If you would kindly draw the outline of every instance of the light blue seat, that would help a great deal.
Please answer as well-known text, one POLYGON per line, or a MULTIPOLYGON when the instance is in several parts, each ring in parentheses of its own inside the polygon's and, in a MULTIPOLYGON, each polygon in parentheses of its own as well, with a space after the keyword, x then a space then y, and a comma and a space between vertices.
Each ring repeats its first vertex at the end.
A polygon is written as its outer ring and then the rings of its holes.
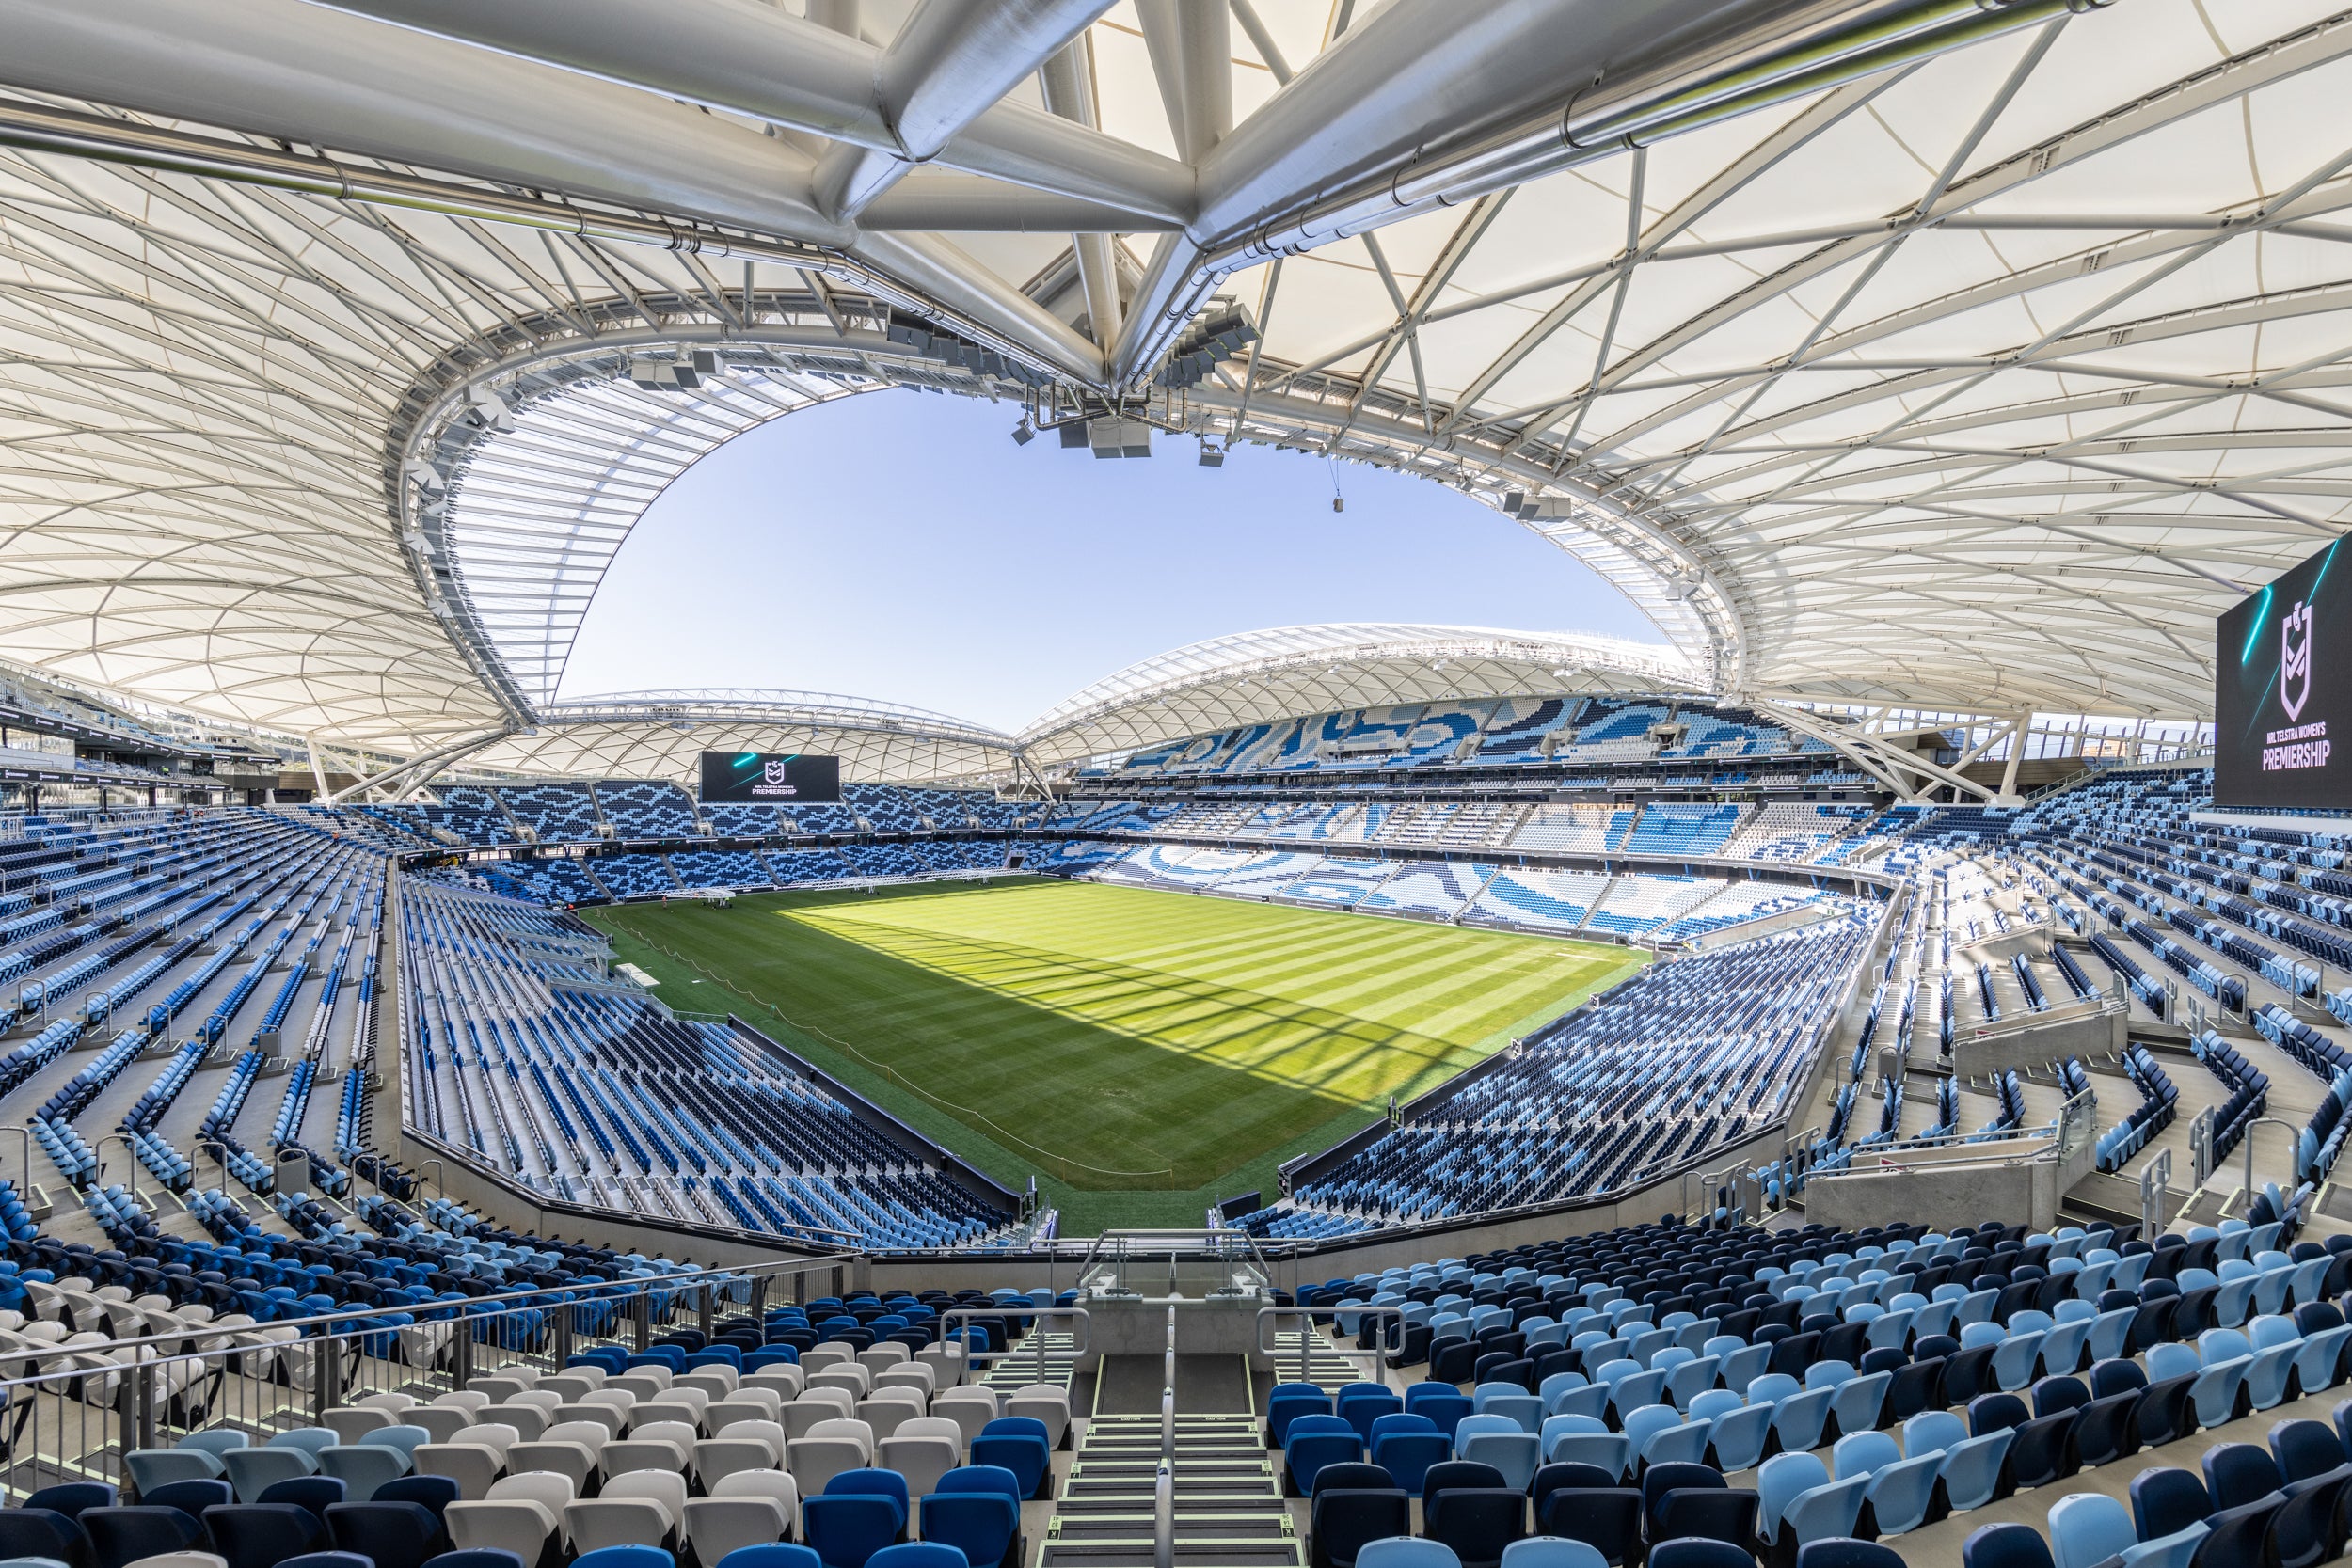
POLYGON ((2101 1312, 2094 1321, 2088 1340, 2088 1348, 2094 1366, 2098 1361, 2120 1358, 2126 1353, 2130 1332, 2137 1312, 2137 1307, 2126 1306, 2101 1312))
POLYGON ((358 1443, 330 1449, 317 1457, 322 1473, 344 1481, 346 1501, 365 1501, 373 1497, 376 1488, 409 1472, 410 1456, 393 1446, 358 1443))
POLYGON ((1980 1437, 1967 1438, 1946 1447, 1938 1476, 1945 1487, 1950 1507, 1957 1512, 1981 1507, 1992 1500, 2000 1480, 2002 1462, 2014 1436, 2014 1429, 2004 1429, 1980 1437))
POLYGON ((2220 1327, 2235 1328, 2243 1324, 2251 1314, 2254 1291, 2260 1277, 2249 1275, 2223 1281, 2212 1304, 2213 1322, 2220 1327))
POLYGON ((1808 1450, 1820 1445, 1836 1390, 1833 1388, 1820 1388, 1801 1392, 1776 1402, 1774 1426, 1784 1449, 1793 1452, 1808 1450))
POLYGON ((1563 1390, 1545 1403, 1547 1415, 1575 1414, 1590 1416, 1596 1418, 1604 1418, 1608 1409, 1611 1390, 1607 1385, 1593 1384, 1581 1387, 1563 1390))
POLYGON ((1944 1459, 1942 1451, 1932 1449, 1915 1457, 1908 1457, 1872 1471, 1867 1496, 1880 1536, 1900 1535, 1922 1526, 1933 1499, 1935 1483, 1944 1459))
POLYGON ((2287 1335, 2282 1338, 2273 1335, 2266 1343, 2257 1335, 2257 1348, 2245 1370, 2244 1383, 2249 1403, 2254 1411, 2268 1411, 2285 1401, 2300 1340, 2294 1333, 2292 1324, 2280 1318, 2253 1320, 2257 1325, 2266 1323, 2284 1325, 2287 1335))
POLYGON ((216 1455, 225 1455, 228 1451, 249 1447, 249 1437, 245 1432, 228 1429, 213 1429, 187 1433, 172 1446, 183 1449, 200 1449, 216 1455))
POLYGON ((1570 1371, 1549 1374, 1540 1383, 1537 1395, 1548 1414, 1553 1413, 1550 1408, 1556 1397, 1565 1391, 1590 1386, 1589 1381, 1582 1373, 1570 1371))
POLYGON ((1832 1449, 1831 1465, 1838 1479, 1846 1479, 1858 1474, 1869 1474, 1883 1466, 1900 1462, 1902 1455, 1894 1439, 1883 1432, 1864 1431, 1841 1436, 1832 1449))
POLYGON ((1828 1387, 1833 1388, 1855 1377, 1858 1370, 1851 1363, 1835 1359, 1815 1361, 1806 1367, 1803 1380, 1804 1386, 1808 1389, 1828 1387))
POLYGON ((2007 1338, 2007 1331, 1987 1320, 1962 1325, 1958 1338, 1963 1350, 1969 1350, 1998 1346, 2007 1338))
POLYGON ((2042 1335, 2039 1349, 2039 1359, 2042 1375, 2064 1375, 2074 1373, 2080 1366, 2084 1350, 2096 1319, 2086 1317, 2061 1323, 2042 1335))
POLYGON ((1804 1391, 1802 1386, 1795 1378, 1784 1373, 1766 1373, 1752 1381, 1746 1394, 1749 1402, 1776 1404, 1782 1400, 1804 1391))
POLYGON ((2297 1268, 2289 1260, 2281 1259, 2275 1262, 2265 1264, 2258 1261, 2260 1272, 2254 1288, 2252 1311, 2256 1316, 2280 1313, 2284 1309, 2297 1268))
POLYGON ((1642 1465, 1646 1466, 1674 1463, 1701 1464, 1708 1450, 1712 1422, 1701 1419, 1670 1426, 1651 1435, 1638 1453, 1642 1465))
POLYGON ((1564 1433, 1549 1446, 1545 1458, 1551 1463, 1579 1463, 1594 1465, 1613 1475, 1622 1477, 1629 1473, 1632 1465, 1633 1450, 1631 1442, 1622 1433, 1564 1433))
POLYGON ((277 1482, 318 1473, 318 1462, 305 1447, 265 1447, 233 1450, 223 1457, 227 1474, 240 1503, 258 1503, 262 1493, 277 1482))
POLYGON ((1597 1547, 1581 1540, 1550 1536, 1534 1536, 1517 1540, 1504 1547, 1500 1568, 1607 1568, 1607 1560, 1597 1547))
POLYGON ((1374 1540, 1359 1547, 1355 1560, 1359 1568, 1462 1568, 1459 1557, 1444 1543, 1424 1538, 1401 1536, 1374 1540))
POLYGON ((2324 1284, 2327 1274, 2334 1259, 2333 1255, 2328 1254, 2296 1266, 2291 1270, 2289 1289, 2292 1304, 2296 1306, 2307 1305, 2324 1299, 2324 1284))
POLYGON ((2119 1557, 2123 1568, 2187 1568, 2204 1536, 2210 1533, 2209 1527, 2201 1521, 2191 1525, 2181 1531, 2127 1547, 2119 1557))
POLYGON ((298 1428, 278 1433, 270 1437, 265 1446, 271 1448, 298 1448, 315 1456, 326 1449, 339 1445, 341 1439, 332 1430, 318 1428, 298 1428))
POLYGON ((1525 1493, 1543 1459, 1540 1441, 1535 1434, 1516 1429, 1509 1432, 1479 1432, 1456 1440, 1456 1451, 1463 1460, 1493 1465, 1503 1477, 1506 1485, 1525 1493))
POLYGON ((1829 1471, 1817 1455, 1802 1452, 1783 1452, 1765 1462, 1756 1474, 1756 1489, 1759 1495, 1757 1528, 1759 1536, 1768 1544, 1776 1544, 1786 1510, 1801 1497, 1830 1482, 1829 1471))
POLYGON ((1597 1418, 1581 1416, 1553 1416, 1547 1418, 1538 1436, 1547 1463, 1554 1460, 1553 1448, 1557 1441, 1565 1436, 1575 1434, 1609 1434, 1605 1423, 1597 1418))
POLYGON ((1745 1396, 1755 1379, 1764 1374, 1769 1365, 1772 1348, 1771 1344, 1746 1345, 1722 1358, 1721 1381, 1724 1387, 1745 1396))
POLYGON ((1665 1374, 1661 1372, 1642 1371, 1618 1378, 1611 1386, 1609 1402, 1621 1414, 1643 1406, 1658 1404, 1664 1397, 1665 1374))
POLYGON ((1654 1404, 1635 1408, 1622 1416, 1621 1430, 1630 1442, 1637 1460, 1641 1458, 1650 1438, 1668 1428, 1681 1424, 1683 1419, 1679 1412, 1667 1405, 1654 1404))
MULTIPOLYGON (((1933 1299, 1915 1311, 1912 1328, 1914 1338, 1947 1334, 1951 1331, 1958 1306, 1958 1297, 1945 1297, 1940 1299, 1933 1299)), ((1940 1289, 1961 1289, 1956 1286, 1940 1289)))
POLYGON ((2013 1392, 2027 1386, 2034 1379, 2044 1335, 2037 1332, 2011 1335, 2002 1340, 1991 1360, 1991 1370, 1994 1380, 2001 1391, 2013 1392))
POLYGON ((2048 1510, 2048 1531, 2054 1568, 2090 1568, 2138 1544, 2129 1510, 2122 1501, 2102 1493, 2078 1493, 2063 1497, 2048 1510))
POLYGON ((1792 1537, 1799 1547, 1809 1542, 1851 1536, 1873 1479, 1866 1474, 1809 1489, 1788 1505, 1782 1523, 1782 1533, 1792 1537))
POLYGON ((1996 1290, 1988 1289, 1964 1294, 1960 1302, 1954 1322, 1962 1325, 1989 1322, 1999 1293, 1996 1290))
POLYGON ((2155 1259, 2155 1254, 2152 1251, 2119 1258, 2108 1282, 2108 1289, 2121 1289, 2137 1292, 2146 1279, 2149 1270, 2155 1259))
POLYGON ((1947 1410, 1930 1410, 1916 1414, 1904 1422, 1902 1433, 1902 1448, 1907 1456, 1944 1450, 1969 1438, 1964 1419, 1947 1410))
POLYGON ((1775 1412, 1772 1404, 1751 1404, 1712 1417, 1709 1438, 1718 1467, 1728 1473, 1753 1468, 1761 1459, 1771 1437, 1775 1412))
POLYGON ((165 1485, 183 1481, 218 1479, 226 1472, 220 1456, 201 1449, 137 1449, 125 1455, 123 1463, 138 1494, 149 1495, 165 1485))
POLYGON ((1515 1422, 1521 1431, 1532 1434, 1539 1431, 1544 1416, 1543 1403, 1536 1396, 1515 1390, 1511 1393, 1498 1396, 1474 1408, 1480 1413, 1503 1417, 1515 1422))
POLYGON ((1833 1394, 1832 1410, 1841 1433, 1854 1433, 1874 1429, 1878 1426, 1893 1376, 1890 1370, 1854 1376, 1837 1385, 1833 1394))
POLYGON ((2352 1338, 2352 1324, 2324 1329, 2300 1341, 2294 1361, 2298 1387, 2307 1395, 2338 1386, 2341 1381, 2341 1370, 2346 1340, 2352 1338))
POLYGON ((1908 1343, 1914 1313, 1910 1310, 1885 1310, 1871 1320, 1865 1337, 1866 1345, 1871 1349, 1903 1349, 1908 1343))
POLYGON ((1694 1398, 1714 1388, 1719 1368, 1718 1359, 1710 1355, 1694 1357, 1676 1366, 1667 1376, 1667 1391, 1675 1405, 1687 1411, 1694 1398))
POLYGON ((1704 1392, 1695 1398, 1685 1414, 1687 1418, 1711 1420, 1729 1413, 1746 1408, 1744 1402, 1737 1395, 1723 1389, 1711 1389, 1704 1392))

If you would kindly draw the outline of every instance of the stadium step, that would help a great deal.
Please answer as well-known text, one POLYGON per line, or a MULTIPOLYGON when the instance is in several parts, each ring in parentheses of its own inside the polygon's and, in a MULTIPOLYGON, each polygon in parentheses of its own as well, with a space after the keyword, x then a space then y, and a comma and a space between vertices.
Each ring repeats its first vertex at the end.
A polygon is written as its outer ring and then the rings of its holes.
MULTIPOLYGON (((1298 1568, 1303 1555, 1254 1414, 1233 1413, 1175 1416, 1171 1464, 1174 1561, 1191 1568, 1298 1568)), ((1160 1417, 1144 1415, 1098 1415, 1089 1421, 1041 1548, 1039 1568, 1149 1568, 1154 1558, 1155 1492, 1164 1442, 1160 1417)))
POLYGON ((1345 1354, 1322 1333, 1312 1335, 1309 1344, 1305 1377, 1300 1377, 1299 1363, 1301 1330, 1284 1330, 1276 1334, 1273 1358, 1275 1378, 1281 1383, 1308 1382, 1331 1391, 1379 1374, 1369 1366, 1371 1358, 1367 1353, 1345 1354))
POLYGON ((1037 1329, 992 1361, 979 1380, 982 1386, 1004 1393, 1037 1383, 1049 1383, 1067 1387, 1075 1369, 1077 1356, 1075 1337, 1073 1333, 1037 1329), (1038 1347, 1041 1339, 1044 1351, 1043 1365, 1041 1372, 1038 1347))

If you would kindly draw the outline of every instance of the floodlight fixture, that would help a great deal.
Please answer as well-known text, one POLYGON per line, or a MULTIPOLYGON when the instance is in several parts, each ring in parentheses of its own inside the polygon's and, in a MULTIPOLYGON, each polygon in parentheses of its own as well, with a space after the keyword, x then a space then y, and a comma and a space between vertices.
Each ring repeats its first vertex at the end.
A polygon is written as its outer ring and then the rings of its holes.
POLYGON ((1016 426, 1011 433, 1011 437, 1017 445, 1025 446, 1036 437, 1037 431, 1030 420, 1025 417, 1016 426))

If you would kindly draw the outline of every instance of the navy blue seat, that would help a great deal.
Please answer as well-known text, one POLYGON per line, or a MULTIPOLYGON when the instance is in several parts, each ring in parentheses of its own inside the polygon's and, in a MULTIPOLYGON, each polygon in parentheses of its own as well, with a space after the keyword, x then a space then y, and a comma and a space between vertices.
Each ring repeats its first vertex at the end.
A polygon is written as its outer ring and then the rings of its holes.
POLYGON ((1983 1526, 1964 1538, 1962 1548, 1963 1568, 2055 1568, 2051 1552, 2041 1532, 2027 1525, 2010 1523, 1983 1526))
MULTIPOLYGON (((326 1512, 327 1526, 336 1549, 369 1556, 377 1568, 422 1568, 423 1562, 446 1550, 449 1544, 439 1515, 421 1502, 383 1499, 381 1487, 376 1497, 365 1502, 333 1504, 326 1512)), ((407 1480, 450 1480, 442 1477, 407 1478, 407 1480)))
POLYGON ((924 1539, 957 1546, 974 1568, 1017 1568, 1020 1544, 1019 1509, 1016 1499, 997 1493, 936 1493, 920 1499, 920 1524, 924 1539))
POLYGON ((1452 1547, 1465 1568, 1498 1568, 1505 1547, 1525 1534, 1526 1495, 1507 1486, 1440 1488, 1432 1493, 1424 1508, 1423 1535, 1452 1547))
POLYGON ((309 1552, 324 1534, 320 1517, 297 1503, 258 1503, 222 1505, 207 1511, 202 1521, 213 1541, 215 1550, 229 1560, 230 1568, 272 1568, 282 1560, 309 1552))
POLYGON ((227 1481, 207 1479, 169 1482, 143 1495, 139 1500, 145 1505, 175 1508, 199 1520, 207 1509, 235 1501, 232 1486, 227 1481))
POLYGON ((77 1521, 88 1536, 96 1568, 120 1568, 142 1558, 195 1548, 206 1539, 199 1522, 176 1508, 147 1505, 87 1509, 77 1521))
POLYGON ((1411 1495, 1400 1488, 1345 1488, 1318 1486, 1311 1503, 1310 1546, 1311 1568, 1353 1568, 1359 1550, 1371 1541, 1411 1534, 1411 1495))
POLYGON ((346 1500, 346 1483, 333 1476, 314 1475, 276 1482, 265 1489, 257 1500, 263 1504, 289 1504, 306 1509, 324 1526, 326 1510, 330 1506, 346 1500))
POLYGON ((803 1539, 820 1557, 826 1568, 864 1568, 868 1558, 898 1540, 903 1516, 889 1498, 873 1495, 836 1496, 824 1494, 805 1500, 802 1510, 803 1539))
POLYGON ((41 1488, 29 1495, 21 1506, 52 1511, 75 1519, 87 1508, 116 1506, 119 1500, 116 1486, 102 1482, 70 1482, 41 1488))
POLYGON ((52 1508, 30 1505, 0 1509, 0 1558, 44 1558, 65 1562, 72 1568, 95 1568, 92 1542, 76 1518, 52 1508))

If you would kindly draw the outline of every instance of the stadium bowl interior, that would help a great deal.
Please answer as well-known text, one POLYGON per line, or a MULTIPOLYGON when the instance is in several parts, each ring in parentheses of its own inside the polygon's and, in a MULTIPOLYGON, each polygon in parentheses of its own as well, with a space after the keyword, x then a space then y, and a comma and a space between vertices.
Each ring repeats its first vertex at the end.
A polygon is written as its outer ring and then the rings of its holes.
MULTIPOLYGON (((2323 0, 0 0, 0 1568, 2213 1568, 2339 1560, 2352 1528, 2352 1200, 2332 1179, 2352 1122, 2352 756, 2333 758, 2352 421, 2344 403, 2352 18, 2323 0), (899 388, 985 401, 1033 463, 1186 462, 1276 447, 1450 486, 1597 573, 1655 636, 1373 620, 1230 631, 1101 675, 1018 729, 765 677, 580 697, 561 685, 589 605, 648 505, 727 440, 819 404, 899 388)), ((1084 594, 1150 594, 1150 572, 1036 561, 1030 615, 1084 594)))

